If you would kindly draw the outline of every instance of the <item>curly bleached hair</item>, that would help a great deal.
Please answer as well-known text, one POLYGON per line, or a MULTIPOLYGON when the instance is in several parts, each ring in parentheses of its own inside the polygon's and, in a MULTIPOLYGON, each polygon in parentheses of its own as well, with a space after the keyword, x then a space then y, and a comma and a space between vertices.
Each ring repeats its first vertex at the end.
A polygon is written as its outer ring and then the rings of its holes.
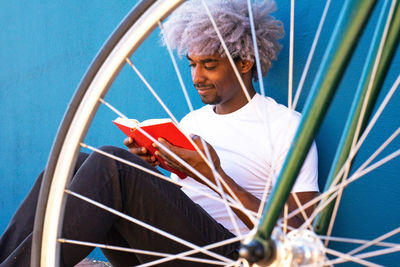
MULTIPOLYGON (((177 10, 173 12, 163 26, 164 28, 162 38, 164 46, 168 42, 172 49, 176 49, 179 56, 189 53, 200 55, 206 55, 219 54, 223 57, 226 56, 223 48, 215 30, 203 5, 201 0, 190 0, 181 5, 177 10)), ((227 46, 232 58, 244 60, 255 61, 255 55, 252 38, 247 5, 247 0, 206 0, 207 5, 227 46)), ((283 23, 276 19, 269 14, 276 10, 276 4, 272 1, 255 1, 253 4, 253 15, 261 64, 262 74, 265 75, 272 64, 271 60, 276 60, 281 47, 277 41, 284 37, 283 23)), ((252 72, 253 79, 257 80, 256 66, 254 65, 252 72)))

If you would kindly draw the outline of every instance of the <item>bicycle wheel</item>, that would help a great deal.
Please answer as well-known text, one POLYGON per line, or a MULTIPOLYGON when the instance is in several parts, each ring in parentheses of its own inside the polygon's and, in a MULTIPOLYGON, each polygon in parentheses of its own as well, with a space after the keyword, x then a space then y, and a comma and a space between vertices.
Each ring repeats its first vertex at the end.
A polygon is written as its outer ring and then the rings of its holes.
POLYGON ((32 266, 56 266, 58 259, 58 239, 62 217, 64 192, 79 149, 92 120, 109 87, 122 68, 126 61, 155 27, 164 18, 183 1, 143 1, 128 15, 126 19, 115 32, 99 54, 88 71, 71 103, 58 133, 57 138, 53 147, 41 191, 39 206, 35 222, 35 235, 33 249, 32 266))

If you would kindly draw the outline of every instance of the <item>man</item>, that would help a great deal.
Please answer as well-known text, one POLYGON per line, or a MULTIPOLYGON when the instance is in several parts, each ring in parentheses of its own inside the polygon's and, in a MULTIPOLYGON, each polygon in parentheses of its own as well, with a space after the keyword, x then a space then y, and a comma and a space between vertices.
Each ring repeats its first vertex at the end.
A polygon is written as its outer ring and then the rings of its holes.
MULTIPOLYGON (((199 191, 221 198, 221 193, 212 185, 219 184, 215 176, 220 176, 223 189, 230 197, 238 199, 246 209, 257 213, 265 187, 270 190, 274 183, 299 120, 298 114, 255 92, 252 82, 255 78, 254 51, 251 44, 246 2, 239 1, 209 1, 209 6, 225 40, 251 100, 247 99, 200 2, 190 0, 172 14, 165 26, 166 40, 181 54, 186 54, 189 61, 194 85, 206 106, 185 116, 180 125, 181 129, 193 138, 204 154, 208 154, 202 144, 206 145, 216 172, 206 162, 199 153, 175 147, 166 140, 160 139, 160 143, 180 157, 192 167, 183 166, 161 146, 156 143, 157 155, 165 160, 168 165, 191 176, 181 181, 183 188, 99 154, 80 155, 69 189, 88 197, 198 246, 203 246, 232 238, 239 234, 247 233, 253 226, 253 221, 247 213, 233 207, 234 219, 230 219, 226 206, 219 201, 206 198, 199 191), (189 185, 199 190, 194 191, 184 185, 189 185)), ((109 213, 73 197, 68 197, 62 236, 67 238, 173 254, 189 250, 188 246, 177 240, 172 240, 109 213)), ((34 210, 41 178, 39 177, 32 190, 14 217, 0 240, 0 266, 28 266, 34 210)), ((277 40, 283 36, 282 24, 268 14, 274 10, 274 5, 262 2, 254 7, 263 73, 267 71, 280 48, 277 40)), ((314 145, 300 173, 292 192, 296 192, 301 202, 305 202, 315 196, 317 190, 316 150, 314 145)), ((104 151, 149 168, 159 165, 156 158, 148 154, 144 148, 137 147, 131 138, 124 141, 129 151, 114 147, 102 147, 104 151)), ((116 266, 131 266, 157 259, 156 256, 103 250, 110 262, 116 266)), ((91 248, 72 245, 62 245, 61 266, 73 266, 90 253, 91 248)), ((229 259, 236 259, 239 242, 232 242, 216 248, 212 251, 229 259)), ((167 262, 162 266, 201 266, 205 264, 177 260, 167 262)), ((290 211, 297 207, 292 196, 288 200, 290 211)), ((289 224, 297 227, 301 222, 301 218, 294 218, 289 224)), ((211 258, 203 253, 198 253, 192 257, 211 258)))

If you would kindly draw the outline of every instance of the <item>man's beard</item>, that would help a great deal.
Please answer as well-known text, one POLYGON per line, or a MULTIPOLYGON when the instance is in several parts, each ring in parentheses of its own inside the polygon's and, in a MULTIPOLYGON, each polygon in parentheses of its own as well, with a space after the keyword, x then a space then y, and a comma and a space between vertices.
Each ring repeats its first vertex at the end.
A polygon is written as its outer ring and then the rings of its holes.
POLYGON ((215 90, 215 88, 214 86, 210 84, 197 83, 193 86, 198 90, 202 90, 206 88, 207 89, 211 90, 211 92, 210 92, 204 96, 200 95, 201 100, 204 104, 208 104, 215 105, 220 103, 222 99, 221 98, 217 93, 215 90), (215 92, 215 96, 214 94, 215 92))
POLYGON ((201 97, 201 101, 205 104, 214 105, 218 104, 222 101, 221 100, 220 96, 217 95, 211 99, 207 99, 207 97, 199 96, 201 97))

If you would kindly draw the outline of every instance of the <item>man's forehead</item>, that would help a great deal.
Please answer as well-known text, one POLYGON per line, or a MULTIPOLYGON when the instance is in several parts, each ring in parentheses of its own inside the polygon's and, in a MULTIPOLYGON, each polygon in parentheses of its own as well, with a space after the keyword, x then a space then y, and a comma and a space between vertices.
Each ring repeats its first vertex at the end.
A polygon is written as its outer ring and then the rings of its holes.
POLYGON ((187 59, 191 61, 202 62, 216 62, 221 60, 222 58, 219 54, 207 55, 201 55, 191 54, 187 54, 187 59))

